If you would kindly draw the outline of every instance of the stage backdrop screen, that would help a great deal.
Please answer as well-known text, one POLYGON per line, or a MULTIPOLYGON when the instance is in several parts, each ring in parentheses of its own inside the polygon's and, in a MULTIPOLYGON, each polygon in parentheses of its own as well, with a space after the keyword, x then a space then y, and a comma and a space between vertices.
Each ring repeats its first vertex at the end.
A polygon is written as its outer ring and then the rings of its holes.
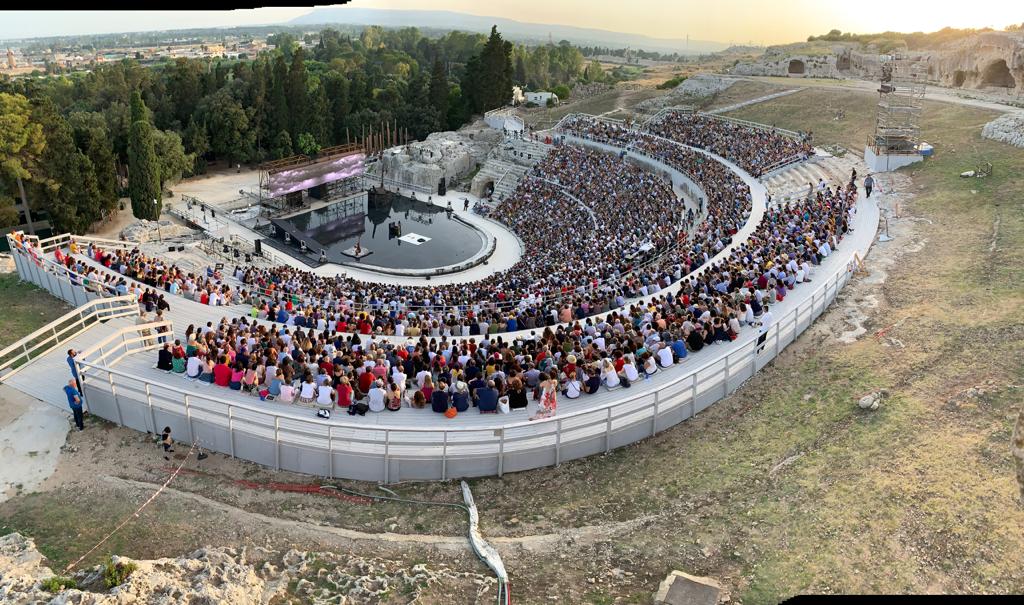
POLYGON ((274 198, 327 183, 354 177, 360 175, 364 172, 365 154, 360 152, 333 159, 295 167, 270 175, 268 182, 269 195, 274 198))

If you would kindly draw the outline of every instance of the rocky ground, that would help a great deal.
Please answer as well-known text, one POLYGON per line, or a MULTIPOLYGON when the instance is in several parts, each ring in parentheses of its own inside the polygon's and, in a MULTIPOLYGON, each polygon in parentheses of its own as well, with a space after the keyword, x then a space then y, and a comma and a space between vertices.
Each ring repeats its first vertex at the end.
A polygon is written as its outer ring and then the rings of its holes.
POLYGON ((439 602, 456 596, 465 603, 490 603, 496 593, 496 580, 489 576, 419 563, 409 566, 387 559, 334 552, 309 552, 295 549, 279 552, 260 547, 224 548, 202 548, 180 557, 143 560, 115 556, 106 564, 80 569, 54 571, 44 564, 45 559, 32 540, 16 533, 0 537, 0 600, 6 603, 43 603, 118 604, 135 602, 157 604, 198 603, 262 603, 280 605, 293 603, 336 604, 404 603, 427 599, 439 602), (122 583, 111 586, 105 581, 104 571, 108 564, 132 570, 122 583), (46 582, 55 579, 64 580, 65 590, 57 590, 46 582))
POLYGON ((654 113, 664 107, 679 105, 695 105, 726 90, 740 80, 733 77, 725 77, 708 73, 701 73, 689 77, 671 91, 667 95, 639 103, 636 107, 636 111, 640 113, 654 113))
POLYGON ((986 124, 982 131, 982 135, 986 138, 1002 142, 1019 147, 1024 148, 1024 111, 1005 114, 986 124))

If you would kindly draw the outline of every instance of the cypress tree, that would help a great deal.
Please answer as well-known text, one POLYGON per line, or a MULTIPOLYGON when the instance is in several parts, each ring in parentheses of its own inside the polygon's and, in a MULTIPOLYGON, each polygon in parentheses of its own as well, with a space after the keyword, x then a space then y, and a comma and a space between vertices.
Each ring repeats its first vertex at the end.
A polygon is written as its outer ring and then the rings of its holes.
POLYGON ((129 129, 128 152, 129 176, 129 195, 131 199, 133 214, 136 218, 154 220, 158 218, 162 207, 162 201, 160 181, 160 165, 156 156, 152 126, 146 118, 134 119, 138 116, 145 116, 145 106, 138 91, 134 91, 132 99, 131 112, 133 120, 129 129), (155 198, 156 204, 152 203, 155 198))

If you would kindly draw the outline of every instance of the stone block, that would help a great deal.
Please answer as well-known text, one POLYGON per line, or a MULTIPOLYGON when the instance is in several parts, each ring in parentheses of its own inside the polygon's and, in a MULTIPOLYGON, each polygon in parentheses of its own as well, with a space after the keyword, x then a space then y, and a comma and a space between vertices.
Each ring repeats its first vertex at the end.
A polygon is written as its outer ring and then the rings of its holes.
POLYGON ((717 605, 723 587, 718 582, 711 578, 695 576, 676 570, 674 570, 663 580, 654 596, 654 605, 717 605))

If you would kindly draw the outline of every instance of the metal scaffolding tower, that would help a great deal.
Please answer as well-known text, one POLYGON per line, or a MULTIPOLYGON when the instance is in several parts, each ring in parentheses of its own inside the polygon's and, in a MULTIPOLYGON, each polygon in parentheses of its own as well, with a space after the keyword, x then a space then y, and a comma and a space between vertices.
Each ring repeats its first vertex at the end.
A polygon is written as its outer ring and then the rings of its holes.
POLYGON ((881 82, 878 90, 879 96, 875 132, 869 136, 868 143, 876 155, 884 155, 916 154, 920 141, 920 123, 927 76, 924 65, 901 54, 881 56, 881 82))

